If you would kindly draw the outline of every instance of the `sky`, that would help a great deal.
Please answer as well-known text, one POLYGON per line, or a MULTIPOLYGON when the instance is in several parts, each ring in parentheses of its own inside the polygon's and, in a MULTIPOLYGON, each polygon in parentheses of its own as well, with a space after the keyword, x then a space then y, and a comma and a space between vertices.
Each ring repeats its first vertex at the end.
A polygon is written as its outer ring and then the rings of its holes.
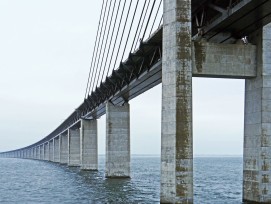
MULTIPOLYGON (((0 145, 0 152, 24 147, 36 142, 49 134, 75 110, 83 101, 99 17, 102 1, 76 0, 0 0, 0 145)), ((242 155, 243 149, 244 94, 244 80, 193 78, 193 129, 194 155, 242 155)), ((131 154, 160 154, 161 144, 161 84, 130 101, 131 116, 131 154)), ((98 120, 98 148, 99 154, 105 154, 105 115, 98 120)))

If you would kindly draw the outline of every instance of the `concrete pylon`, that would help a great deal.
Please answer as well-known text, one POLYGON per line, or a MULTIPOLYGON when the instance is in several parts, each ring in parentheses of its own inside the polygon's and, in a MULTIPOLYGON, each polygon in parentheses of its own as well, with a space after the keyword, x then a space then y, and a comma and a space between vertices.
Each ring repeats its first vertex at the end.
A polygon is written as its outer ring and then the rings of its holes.
POLYGON ((59 163, 60 161, 60 144, 59 146, 60 141, 59 137, 60 136, 54 138, 54 156, 53 161, 59 163))
POLYGON ((192 119, 192 59, 191 20, 191 0, 165 0, 163 9, 163 41, 162 74, 162 125, 161 148, 161 182, 160 203, 193 203, 193 164, 192 119))
POLYGON ((250 40, 257 45, 257 77, 253 79, 247 79, 245 87, 245 119, 244 123, 245 127, 244 132, 243 178, 243 201, 251 201, 261 203, 271 203, 271 22, 255 33, 254 35, 250 36, 250 40))
POLYGON ((68 159, 69 155, 68 150, 68 134, 61 134, 60 137, 60 164, 68 164, 68 159))
POLYGON ((98 168, 98 148, 97 129, 97 120, 86 120, 82 119, 81 122, 80 143, 81 149, 80 147, 81 153, 80 152, 81 165, 81 169, 84 170, 97 170, 98 168))
POLYGON ((40 146, 36 146, 36 158, 34 159, 40 160, 40 146))
POLYGON ((80 129, 74 129, 76 130, 70 129, 68 131, 68 147, 69 153, 68 162, 68 166, 80 166, 80 129))
POLYGON ((111 103, 107 101, 106 108, 106 161, 105 176, 108 178, 113 177, 111 178, 124 177, 130 177, 130 110, 129 105, 130 104, 126 103, 122 106, 115 106, 111 103))
POLYGON ((54 140, 53 139, 49 141, 49 161, 53 162, 54 156, 54 140))
POLYGON ((40 160, 45 160, 45 154, 44 149, 44 145, 43 143, 40 147, 40 160))
POLYGON ((44 143, 44 160, 49 161, 49 142, 45 142, 47 143, 44 143))

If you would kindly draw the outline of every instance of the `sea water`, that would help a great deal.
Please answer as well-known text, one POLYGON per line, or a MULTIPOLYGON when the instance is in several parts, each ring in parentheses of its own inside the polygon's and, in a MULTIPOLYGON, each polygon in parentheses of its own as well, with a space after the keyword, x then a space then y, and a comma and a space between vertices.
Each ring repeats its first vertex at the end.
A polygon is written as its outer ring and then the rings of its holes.
MULTIPOLYGON (((0 158, 0 203, 65 203, 69 204, 82 203, 159 203, 160 191, 160 157, 156 156, 132 156, 131 165, 131 179, 106 179, 104 175, 105 163, 105 156, 99 156, 99 171, 81 171, 77 168, 44 161, 10 158, 0 158)), ((199 204, 235 204, 242 203, 242 157, 196 157, 194 160, 194 203, 199 204)))

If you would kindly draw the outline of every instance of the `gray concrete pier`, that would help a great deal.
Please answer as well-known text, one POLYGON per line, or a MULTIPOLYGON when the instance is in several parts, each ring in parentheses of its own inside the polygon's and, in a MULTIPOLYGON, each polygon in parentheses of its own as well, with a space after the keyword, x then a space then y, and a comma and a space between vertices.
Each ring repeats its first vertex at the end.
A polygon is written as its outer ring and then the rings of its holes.
POLYGON ((80 166, 80 129, 78 129, 72 130, 74 129, 69 129, 68 134, 68 165, 71 166, 80 166))
POLYGON ((45 160, 45 153, 44 146, 46 145, 42 144, 40 147, 40 158, 41 160, 45 160))
POLYGON ((49 161, 53 162, 54 156, 54 140, 53 139, 49 141, 49 161))
POLYGON ((60 161, 60 141, 59 137, 60 136, 54 138, 54 156, 53 161, 59 163, 60 161))
POLYGON ((130 177, 130 108, 128 103, 126 103, 122 106, 115 106, 111 103, 107 101, 106 108, 106 158, 105 177, 130 177))
POLYGON ((161 160, 161 182, 160 203, 193 203, 193 153, 192 130, 192 56, 191 51, 192 47, 191 32, 191 0, 164 0, 163 42, 162 73, 162 117, 161 160))
POLYGON ((271 24, 268 24, 261 29, 249 38, 257 45, 257 78, 246 80, 245 91, 245 106, 244 153, 243 157, 244 161, 243 174, 243 201, 251 201, 263 203, 271 203, 271 127, 271 24))
POLYGON ((68 150, 68 135, 66 134, 61 134, 60 137, 60 164, 68 164, 69 153, 68 150))
POLYGON ((36 149, 36 159, 40 160, 40 146, 37 146, 36 149))
POLYGON ((80 142, 80 146, 81 154, 80 152, 81 164, 81 169, 84 170, 98 170, 98 148, 97 129, 97 120, 86 120, 82 119, 81 122, 80 142))
POLYGON ((49 142, 46 142, 44 145, 44 160, 49 161, 49 142))

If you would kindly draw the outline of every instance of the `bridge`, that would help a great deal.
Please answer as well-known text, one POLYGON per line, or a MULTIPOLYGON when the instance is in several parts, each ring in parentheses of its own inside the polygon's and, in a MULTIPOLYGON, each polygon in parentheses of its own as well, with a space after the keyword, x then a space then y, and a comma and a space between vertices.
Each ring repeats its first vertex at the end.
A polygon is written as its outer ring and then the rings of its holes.
MULTIPOLYGON (((106 169, 105 173, 107 178, 117 178, 130 177, 130 114, 129 101, 159 84, 162 83, 162 109, 161 162, 161 191, 160 195, 161 203, 193 203, 193 160, 192 77, 229 78, 246 79, 245 97, 244 152, 243 175, 243 200, 248 202, 271 203, 271 197, 271 76, 271 0, 163 0, 163 18, 162 22, 157 16, 160 8, 159 1, 145 1, 142 11, 137 11, 138 0, 135 9, 131 9, 127 14, 134 16, 136 12, 141 12, 140 19, 134 21, 128 29, 128 38, 134 39, 126 60, 122 60, 124 55, 117 52, 115 58, 119 60, 119 66, 115 68, 116 61, 111 63, 107 69, 102 69, 91 66, 84 100, 68 118, 46 137, 35 143, 23 148, 1 153, 0 157, 10 157, 43 160, 65 164, 69 166, 78 166, 83 170, 98 170, 97 133, 97 120, 106 113, 106 169), (137 28, 133 38, 130 32, 133 25, 137 28), (158 29, 154 30, 150 19, 157 23, 158 29), (150 36, 145 35, 148 28, 151 32, 150 36)), ((104 21, 105 11, 110 11, 104 0, 100 20, 104 21)), ((100 26, 97 32, 97 40, 100 34, 105 33, 100 26)), ((112 54, 101 59, 111 62, 112 54)), ((121 7, 113 5, 116 10, 121 11, 121 7)), ((95 65, 95 51, 93 61, 95 65)), ((122 16, 120 21, 126 19, 122 16)), ((127 43, 124 38, 125 48, 127 43)), ((111 21, 108 19, 103 22, 111 21)))

